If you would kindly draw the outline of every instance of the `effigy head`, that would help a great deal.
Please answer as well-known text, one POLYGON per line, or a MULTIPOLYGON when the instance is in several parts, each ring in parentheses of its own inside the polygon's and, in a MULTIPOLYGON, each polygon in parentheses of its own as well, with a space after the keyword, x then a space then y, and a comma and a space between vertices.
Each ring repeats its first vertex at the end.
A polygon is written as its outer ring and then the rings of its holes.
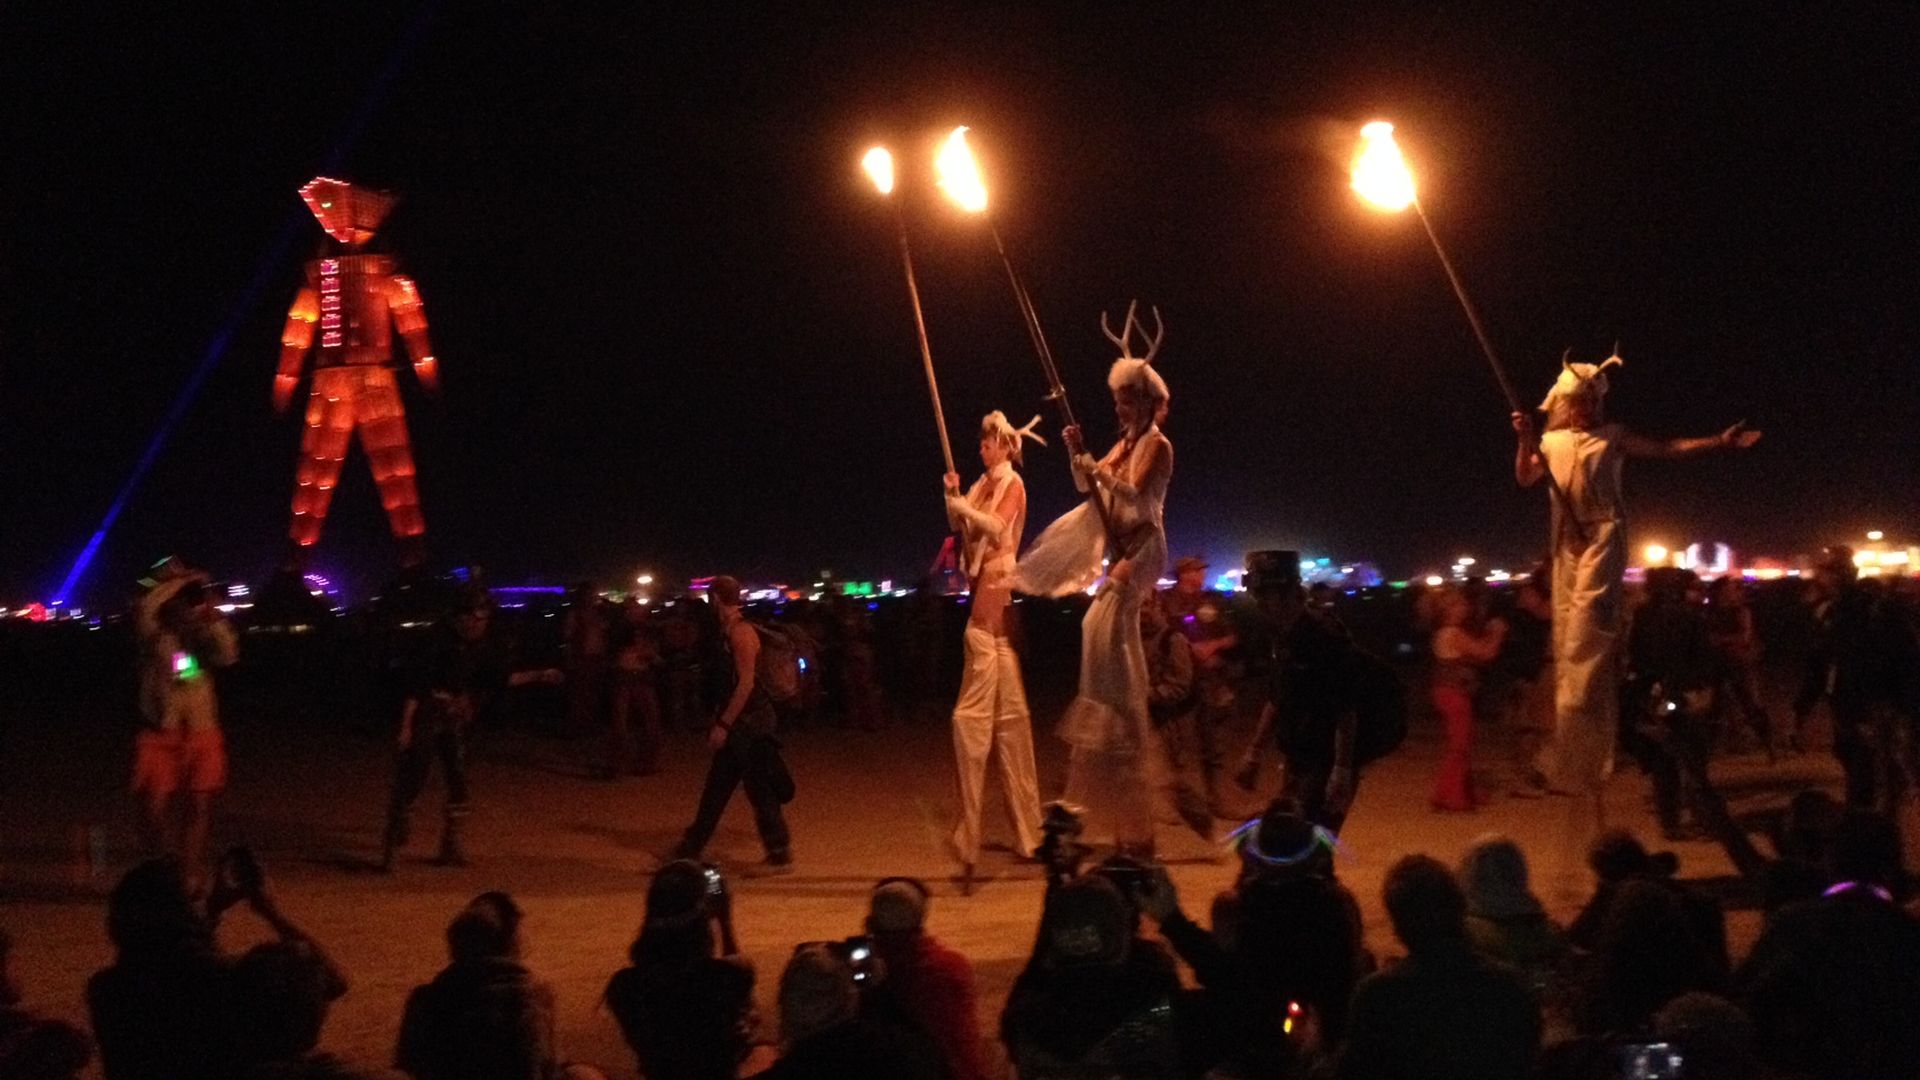
POLYGON ((300 189, 300 196, 325 231, 336 240, 350 244, 362 244, 373 237, 399 197, 394 194, 356 186, 346 181, 320 176, 311 180, 300 189))

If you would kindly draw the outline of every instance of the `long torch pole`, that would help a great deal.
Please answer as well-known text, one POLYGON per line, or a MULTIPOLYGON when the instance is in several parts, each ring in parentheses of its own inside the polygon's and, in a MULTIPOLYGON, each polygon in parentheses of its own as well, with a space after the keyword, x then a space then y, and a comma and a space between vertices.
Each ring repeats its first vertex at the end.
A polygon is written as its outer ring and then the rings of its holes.
MULTIPOLYGON (((1412 205, 1442 266, 1500 389, 1514 413, 1527 413, 1500 359, 1460 278, 1420 202, 1416 196, 1412 205)), ((1586 530, 1575 514, 1571 502, 1549 468, 1542 471, 1553 499, 1557 500, 1563 512, 1562 516, 1583 544, 1588 540, 1586 530)))
MULTIPOLYGON (((1077 428, 1078 424, 1031 298, 1017 272, 997 227, 989 218, 987 224, 998 254, 1008 275, 1011 287, 1048 385, 1047 399, 1055 403, 1065 425, 1077 428)), ((1095 486, 1092 492, 1092 501, 1110 545, 1117 551, 1123 551, 1108 506, 1095 486)))
POLYGON ((952 474, 957 472, 932 359, 909 241, 904 219, 896 210, 895 215, 904 273, 916 327, 917 338, 947 473, 952 474))

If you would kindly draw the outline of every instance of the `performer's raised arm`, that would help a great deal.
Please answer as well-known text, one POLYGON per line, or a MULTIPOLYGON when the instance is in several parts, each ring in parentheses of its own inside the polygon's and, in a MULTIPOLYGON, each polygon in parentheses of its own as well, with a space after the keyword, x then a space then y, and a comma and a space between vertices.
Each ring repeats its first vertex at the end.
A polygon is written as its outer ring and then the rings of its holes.
POLYGON ((1762 437, 1762 432, 1747 428, 1745 421, 1739 421, 1715 436, 1688 438, 1658 439, 1627 432, 1621 436, 1621 446, 1629 456, 1643 458, 1686 459, 1722 450, 1746 450, 1754 446, 1762 437))
POLYGON ((1522 487, 1530 487, 1539 482, 1545 474, 1545 466, 1539 451, 1539 436, 1531 417, 1521 412, 1513 412, 1512 423, 1517 436, 1514 470, 1517 483, 1522 487))
POLYGON ((290 404, 307 354, 312 344, 315 324, 318 319, 318 294, 312 286, 303 286, 297 294, 289 312, 282 338, 283 346, 272 393, 273 406, 277 412, 284 413, 290 404))

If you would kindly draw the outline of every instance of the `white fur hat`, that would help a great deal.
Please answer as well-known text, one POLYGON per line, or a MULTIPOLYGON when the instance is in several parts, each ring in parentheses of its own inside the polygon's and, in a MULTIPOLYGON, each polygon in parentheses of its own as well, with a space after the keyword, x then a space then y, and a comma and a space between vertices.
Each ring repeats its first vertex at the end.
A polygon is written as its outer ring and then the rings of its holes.
POLYGON ((1110 369, 1108 383, 1111 390, 1117 391, 1124 387, 1130 387, 1157 402, 1166 402, 1171 398, 1166 383, 1151 365, 1164 337, 1164 326, 1157 308, 1151 308, 1156 322, 1155 332, 1149 336, 1143 323, 1136 319, 1137 301, 1131 301, 1121 333, 1117 335, 1111 330, 1104 312, 1101 317, 1101 327, 1106 337, 1121 349, 1121 356, 1110 369), (1137 358, 1132 355, 1130 343, 1136 328, 1147 344, 1145 356, 1137 358))

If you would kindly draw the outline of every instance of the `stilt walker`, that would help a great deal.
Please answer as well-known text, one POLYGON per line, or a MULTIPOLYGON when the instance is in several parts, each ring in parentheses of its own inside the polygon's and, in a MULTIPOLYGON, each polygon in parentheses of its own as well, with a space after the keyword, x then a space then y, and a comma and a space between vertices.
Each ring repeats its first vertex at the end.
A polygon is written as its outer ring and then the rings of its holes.
POLYGON ((1515 461, 1516 480, 1525 487, 1547 478, 1565 495, 1552 501, 1552 636, 1556 683, 1554 733, 1538 759, 1538 774, 1521 794, 1557 793, 1594 795, 1610 773, 1619 720, 1619 699, 1625 615, 1623 578, 1628 559, 1622 467, 1628 457, 1688 458, 1719 449, 1750 449, 1762 435, 1740 423, 1713 437, 1662 440, 1641 436, 1605 419, 1606 371, 1624 364, 1617 353, 1599 365, 1562 361, 1562 372, 1540 407, 1548 414, 1546 433, 1536 436, 1531 416, 1516 411, 1512 420, 1519 437, 1515 461))
POLYGON ((965 633, 965 672, 952 717, 961 816, 950 838, 954 856, 961 865, 963 890, 969 890, 981 843, 983 794, 990 755, 996 759, 1017 853, 1030 858, 1039 846, 1041 816, 1030 719, 1017 653, 1009 631, 1012 578, 1026 515, 1026 493, 1019 471, 1024 439, 1045 443, 1035 432, 1039 416, 1017 430, 999 410, 982 419, 979 450, 986 472, 962 495, 957 474, 946 474, 947 519, 963 541, 962 567, 972 585, 969 621, 965 633))
POLYGON ((1148 671, 1140 627, 1140 605, 1151 602, 1168 553, 1162 511, 1173 467, 1173 447, 1156 423, 1169 402, 1168 388, 1151 364, 1165 334, 1156 309, 1156 331, 1149 338, 1130 307, 1121 335, 1113 334, 1102 315, 1102 330, 1122 350, 1108 377, 1122 438, 1100 460, 1086 453, 1079 428, 1070 425, 1065 432, 1076 484, 1090 498, 1051 524, 1017 564, 1013 588, 1033 595, 1062 596, 1085 589, 1101 579, 1110 535, 1118 538, 1111 563, 1083 622, 1079 692, 1060 723, 1059 735, 1072 747, 1065 798, 1086 810, 1089 839, 1110 837, 1120 852, 1149 857, 1153 850, 1152 739, 1148 706, 1148 671), (1128 345, 1136 329, 1148 341, 1145 356, 1134 358, 1128 345))

